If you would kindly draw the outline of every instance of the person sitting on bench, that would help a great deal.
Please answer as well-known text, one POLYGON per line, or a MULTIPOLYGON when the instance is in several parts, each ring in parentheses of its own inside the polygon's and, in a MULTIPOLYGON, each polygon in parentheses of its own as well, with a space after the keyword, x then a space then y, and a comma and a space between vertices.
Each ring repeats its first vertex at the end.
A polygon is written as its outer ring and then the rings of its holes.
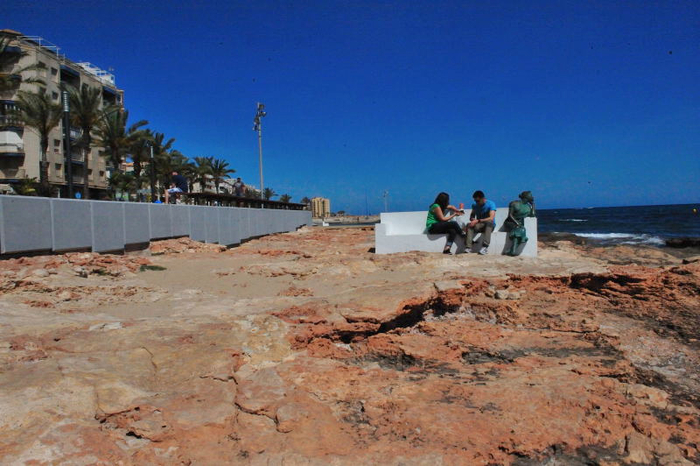
POLYGON ((495 227, 496 204, 492 201, 486 199, 482 191, 478 190, 473 193, 474 202, 470 216, 470 222, 466 227, 466 252, 470 252, 473 245, 473 240, 476 233, 482 233, 482 248, 477 252, 481 255, 487 254, 492 232, 495 227))
POLYGON ((177 171, 172 171, 172 178, 171 187, 165 191, 165 203, 169 205, 170 199, 170 195, 174 195, 175 200, 177 203, 178 196, 183 193, 188 193, 188 186, 186 178, 178 173, 177 171))
POLYGON ((443 192, 439 193, 434 202, 429 208, 426 222, 427 232, 431 234, 442 234, 446 233, 448 235, 446 244, 442 254, 450 254, 452 245, 456 236, 459 235, 463 237, 465 235, 460 226, 457 222, 452 220, 455 217, 463 214, 464 212, 449 204, 449 194, 443 192), (446 215, 447 210, 454 211, 451 215, 446 215))

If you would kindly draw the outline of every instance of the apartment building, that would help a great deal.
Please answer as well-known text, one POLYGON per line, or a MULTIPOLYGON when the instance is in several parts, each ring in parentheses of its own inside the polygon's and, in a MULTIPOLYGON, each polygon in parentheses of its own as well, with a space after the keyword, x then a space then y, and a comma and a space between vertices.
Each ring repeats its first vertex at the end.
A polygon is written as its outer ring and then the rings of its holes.
MULTIPOLYGON (((60 48, 39 37, 26 36, 16 31, 5 29, 0 31, 0 37, 8 41, 3 54, 5 58, 10 58, 9 64, 0 70, 3 75, 10 75, 18 83, 13 88, 0 93, 0 191, 7 190, 24 179, 40 177, 41 148, 39 135, 31 128, 25 126, 11 116, 20 91, 34 91, 45 88, 55 103, 61 104, 61 85, 67 83, 78 89, 85 85, 102 90, 102 107, 123 103, 123 91, 116 87, 114 75, 86 62, 73 62, 64 55, 60 48), (43 84, 31 84, 25 81, 33 78, 40 79, 43 84), (20 74, 13 74, 29 66, 35 67, 20 74)), ((108 186, 106 158, 100 155, 105 151, 99 147, 93 147, 88 155, 88 168, 86 173, 83 150, 71 149, 71 164, 75 191, 81 190, 87 178, 91 198, 98 198, 105 194, 108 186)), ((67 191, 65 159, 63 147, 63 126, 61 122, 50 134, 47 154, 49 182, 53 186, 55 195, 66 196, 67 191)), ((69 132, 72 143, 77 141, 81 134, 81 129, 70 127, 69 132)))
POLYGON ((317 218, 322 218, 330 216, 330 200, 326 198, 316 197, 311 199, 311 203, 312 217, 317 218))

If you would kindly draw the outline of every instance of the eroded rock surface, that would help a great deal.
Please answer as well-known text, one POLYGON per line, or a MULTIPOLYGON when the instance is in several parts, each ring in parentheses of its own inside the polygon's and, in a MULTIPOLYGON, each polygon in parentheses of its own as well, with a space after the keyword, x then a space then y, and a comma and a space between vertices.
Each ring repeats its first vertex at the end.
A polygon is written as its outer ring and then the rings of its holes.
POLYGON ((3 464, 552 464, 638 464, 689 465, 700 461, 700 264, 650 252, 615 250, 607 262, 605 254, 563 242, 543 246, 539 259, 418 253, 374 256, 372 230, 354 229, 311 229, 259 239, 227 251, 180 240, 157 246, 164 253, 155 257, 82 255, 50 256, 3 261, 0 301, 0 459, 3 464))

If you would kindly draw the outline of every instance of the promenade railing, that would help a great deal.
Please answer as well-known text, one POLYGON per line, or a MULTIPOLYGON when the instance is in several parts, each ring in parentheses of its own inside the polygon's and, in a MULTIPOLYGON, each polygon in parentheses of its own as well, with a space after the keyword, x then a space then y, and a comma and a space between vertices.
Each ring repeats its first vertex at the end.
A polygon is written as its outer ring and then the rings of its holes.
POLYGON ((255 198, 241 197, 228 194, 204 193, 189 193, 185 196, 190 200, 192 204, 199 205, 237 207, 262 208, 269 209, 296 210, 303 210, 308 206, 298 203, 289 203, 278 201, 255 198))

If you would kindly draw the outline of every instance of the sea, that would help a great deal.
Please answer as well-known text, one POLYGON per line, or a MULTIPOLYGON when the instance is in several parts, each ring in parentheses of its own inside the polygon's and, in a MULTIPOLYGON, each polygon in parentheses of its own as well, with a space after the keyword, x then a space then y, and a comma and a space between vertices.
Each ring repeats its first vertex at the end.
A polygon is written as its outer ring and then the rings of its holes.
POLYGON ((571 234, 587 239, 592 243, 607 245, 625 244, 630 245, 647 245, 663 247, 666 239, 677 237, 689 237, 700 238, 700 204, 684 204, 682 205, 669 205, 565 209, 549 209, 537 210, 538 224, 538 232, 555 237, 571 234))

